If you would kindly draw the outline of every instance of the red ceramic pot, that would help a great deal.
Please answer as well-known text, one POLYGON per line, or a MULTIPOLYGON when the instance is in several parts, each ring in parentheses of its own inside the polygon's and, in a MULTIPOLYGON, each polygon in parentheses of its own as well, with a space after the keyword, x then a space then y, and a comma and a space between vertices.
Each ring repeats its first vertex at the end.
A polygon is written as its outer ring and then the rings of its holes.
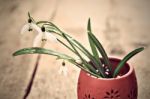
MULTIPOLYGON (((120 72, 121 73, 118 75, 123 75, 118 78, 108 78, 110 79, 102 78, 96 78, 91 76, 87 73, 81 69, 78 81, 78 87, 77 89, 78 99, 137 99, 137 82, 135 74, 134 69, 133 67, 127 64, 125 64, 125 65, 120 72)), ((114 71, 115 66, 120 62, 120 60, 115 58, 110 58, 110 61, 112 65, 114 71)))

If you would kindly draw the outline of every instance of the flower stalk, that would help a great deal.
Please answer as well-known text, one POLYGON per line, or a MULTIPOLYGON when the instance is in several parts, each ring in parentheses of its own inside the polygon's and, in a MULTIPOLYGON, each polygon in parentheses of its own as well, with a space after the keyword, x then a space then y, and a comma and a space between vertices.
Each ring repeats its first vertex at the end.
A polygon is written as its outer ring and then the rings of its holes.
POLYGON ((31 91, 32 87, 35 77, 35 75, 36 75, 39 64, 39 62, 41 57, 40 53, 37 57, 34 69, 29 82, 27 86, 27 88, 23 97, 23 99, 27 99, 27 98, 29 95, 31 91))

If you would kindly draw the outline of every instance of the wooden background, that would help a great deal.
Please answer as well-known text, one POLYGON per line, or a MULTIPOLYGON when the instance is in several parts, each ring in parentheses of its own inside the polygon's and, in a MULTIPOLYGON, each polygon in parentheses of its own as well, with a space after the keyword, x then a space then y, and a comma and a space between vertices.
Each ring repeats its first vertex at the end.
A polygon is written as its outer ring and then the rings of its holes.
MULTIPOLYGON (((96 36, 97 36, 104 46, 109 55, 121 58, 129 52, 135 48, 142 46, 146 47, 145 51, 139 54, 128 62, 134 66, 136 71, 139 87, 139 95, 138 99, 149 99, 150 95, 150 72, 150 63, 149 59, 150 47, 150 15, 149 11, 150 5, 150 0, 0 0, 0 64, 0 99, 20 99, 23 95, 33 69, 35 63, 36 55, 28 55, 15 57, 11 57, 13 52, 20 48, 28 47, 32 46, 32 42, 34 37, 35 37, 35 33, 30 32, 22 36, 20 34, 20 30, 22 26, 26 23, 27 19, 27 12, 29 11, 36 20, 48 20, 53 22, 59 26, 64 30, 77 39, 82 42, 85 46, 89 47, 88 45, 86 31, 86 26, 88 18, 90 17, 92 21, 93 30, 96 36)), ((28 99, 77 99, 76 94, 76 86, 79 73, 79 69, 71 64, 67 63, 67 66, 69 70, 67 77, 58 74, 58 70, 61 65, 61 61, 56 61, 54 57, 43 55, 41 61, 40 59, 40 64, 34 83, 31 94, 28 99)), ((66 52, 66 50, 61 45, 50 42, 44 47, 66 52)))

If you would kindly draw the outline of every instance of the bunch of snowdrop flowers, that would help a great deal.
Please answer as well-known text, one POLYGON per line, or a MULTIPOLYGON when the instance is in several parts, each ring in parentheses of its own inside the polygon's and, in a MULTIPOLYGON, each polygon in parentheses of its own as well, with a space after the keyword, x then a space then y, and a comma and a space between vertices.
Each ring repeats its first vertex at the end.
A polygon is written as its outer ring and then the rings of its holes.
MULTIPOLYGON (((34 30, 38 33, 33 42, 33 47, 37 47, 39 44, 40 42, 40 47, 44 47, 44 45, 45 45, 47 41, 51 41, 55 43, 57 43, 58 42, 56 37, 50 32, 48 32, 46 31, 44 26, 40 27, 36 24, 34 23, 30 16, 29 14, 29 16, 28 23, 23 26, 21 30, 21 34, 23 34, 27 32, 30 32, 34 30)), ((62 65, 58 71, 59 74, 63 74, 63 75, 67 76, 68 69, 67 68, 65 65, 65 61, 63 59, 62 65)))
POLYGON ((35 47, 41 42, 46 42, 48 40, 55 42, 57 42, 57 38, 53 35, 52 34, 52 33, 45 31, 45 27, 44 26, 40 27, 34 23, 33 23, 31 19, 29 17, 28 22, 28 23, 23 26, 21 30, 21 34, 25 34, 24 33, 29 31, 29 32, 33 30, 34 30, 38 33, 34 40, 33 45, 33 47, 35 47))
MULTIPOLYGON (((91 52, 77 40, 73 38, 67 33, 66 33, 60 29, 54 24, 52 22, 44 21, 39 21, 37 22, 28 14, 29 17, 28 22, 26 25, 24 25, 21 31, 21 34, 28 31, 36 30, 38 34, 37 35, 34 40, 33 45, 34 47, 21 49, 12 54, 14 56, 26 54, 46 54, 57 57, 57 59, 61 59, 69 62, 80 68, 91 75, 96 77, 99 78, 114 78, 118 76, 120 71, 123 67, 126 62, 135 55, 140 52, 144 50, 144 47, 141 47, 134 50, 127 54, 120 62, 116 67, 115 70, 112 70, 112 67, 111 62, 108 57, 106 52, 102 45, 98 39, 93 33, 92 31, 90 19, 88 20, 87 29, 87 34, 89 43, 91 50, 91 52), (51 49, 47 49, 43 48, 43 47, 47 41, 48 40, 58 42, 71 51, 79 60, 78 60, 72 56, 71 56, 67 53, 62 53, 51 49), (53 33, 60 37, 61 39, 55 37, 52 33, 53 33), (40 41, 41 45, 40 47, 35 47, 36 46, 37 46, 40 41)), ((59 71, 59 73, 63 73, 65 76, 67 71, 65 64, 65 63, 63 60, 62 66, 59 71)))

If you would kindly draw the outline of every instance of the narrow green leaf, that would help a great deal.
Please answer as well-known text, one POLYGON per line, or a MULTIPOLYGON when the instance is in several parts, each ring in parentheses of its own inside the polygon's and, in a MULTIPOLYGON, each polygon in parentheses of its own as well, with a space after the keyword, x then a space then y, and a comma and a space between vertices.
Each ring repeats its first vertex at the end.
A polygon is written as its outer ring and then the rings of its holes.
POLYGON ((89 17, 87 28, 88 38, 90 46, 91 49, 95 59, 98 63, 100 65, 97 65, 98 70, 102 73, 103 73, 103 76, 105 74, 104 70, 102 66, 102 62, 101 61, 96 47, 94 42, 92 40, 90 36, 90 32, 92 35, 92 31, 90 18, 89 17))
POLYGON ((90 45, 93 55, 97 58, 98 61, 99 59, 99 55, 96 48, 94 43, 91 39, 90 35, 88 34, 92 33, 91 26, 90 18, 89 18, 87 27, 88 37, 88 38, 90 45))
POLYGON ((73 43, 81 52, 87 56, 97 69, 98 70, 99 70, 101 76, 104 77, 105 77, 104 70, 102 66, 103 65, 99 63, 99 59, 96 59, 96 57, 92 56, 92 54, 83 46, 77 41, 75 40, 70 40, 75 42, 73 42, 73 43), (76 46, 76 44, 77 44, 77 45, 76 46))
POLYGON ((62 41, 59 39, 57 39, 58 41, 59 42, 64 46, 74 53, 75 53, 75 51, 62 41))
POLYGON ((91 72, 85 68, 80 64, 76 63, 76 62, 73 58, 69 56, 55 51, 51 50, 44 49, 44 48, 33 47, 31 48, 26 48, 19 50, 14 53, 13 52, 13 56, 16 56, 26 54, 38 54, 36 53, 41 54, 46 54, 56 56, 60 59, 64 59, 73 64, 77 66, 83 70, 96 77, 100 77, 100 76, 96 74, 91 72))
POLYGON ((60 53, 55 51, 42 48, 36 47, 32 47, 30 48, 26 48, 19 50, 14 53, 13 52, 13 56, 16 56, 26 54, 37 54, 35 53, 42 54, 46 54, 56 56, 59 58, 68 60, 73 59, 73 58, 65 54, 60 53))
POLYGON ((120 63, 118 65, 113 74, 113 77, 116 77, 120 71, 121 69, 128 60, 138 53, 144 50, 144 47, 140 47, 142 48, 138 48, 134 50, 124 57, 120 63))
POLYGON ((108 65, 109 70, 112 71, 110 61, 109 63, 109 59, 103 47, 99 41, 94 35, 90 33, 89 36, 90 34, 91 39, 95 44, 100 53, 101 54, 104 61, 104 63, 107 67, 108 65))

